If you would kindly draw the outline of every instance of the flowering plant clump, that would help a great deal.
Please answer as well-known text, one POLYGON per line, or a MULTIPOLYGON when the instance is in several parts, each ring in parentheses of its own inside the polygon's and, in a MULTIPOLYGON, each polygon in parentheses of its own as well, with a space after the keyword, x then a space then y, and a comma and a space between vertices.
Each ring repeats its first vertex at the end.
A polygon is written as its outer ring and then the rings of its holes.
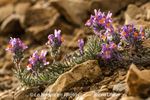
POLYGON ((19 73, 21 70, 20 65, 24 57, 23 53, 24 55, 23 51, 24 53, 24 49, 25 51, 28 47, 18 38, 12 38, 11 36, 8 47, 7 46, 6 51, 10 51, 13 55, 13 61, 16 66, 16 71, 17 69, 19 73))
POLYGON ((145 35, 145 33, 141 27, 140 31, 139 31, 135 28, 133 24, 128 24, 130 25, 126 25, 121 28, 119 32, 120 36, 120 44, 123 44, 125 48, 126 47, 138 47, 136 46, 140 44, 138 43, 141 43, 143 39, 144 40, 146 38, 145 35))
POLYGON ((113 57, 117 57, 117 54, 116 56, 115 52, 117 49, 117 45, 115 43, 111 42, 108 44, 104 43, 102 44, 102 48, 100 54, 100 55, 102 58, 107 60, 112 58, 113 57))
MULTIPOLYGON (((16 76, 20 79, 23 84, 27 86, 43 86, 48 85, 54 83, 57 78, 63 73, 71 69, 71 67, 77 64, 83 63, 84 61, 96 59, 96 60, 100 61, 100 65, 101 64, 111 65, 118 64, 114 66, 118 66, 121 64, 120 63, 125 65, 125 64, 129 62, 130 63, 138 61, 138 63, 144 61, 145 63, 146 58, 141 57, 146 55, 150 60, 150 50, 145 49, 142 44, 144 40, 148 38, 149 35, 147 35, 149 31, 145 31, 142 27, 139 31, 137 28, 135 28, 133 24, 125 25, 122 27, 117 30, 119 31, 115 31, 113 26, 112 23, 113 21, 111 17, 112 13, 108 12, 106 15, 105 13, 98 10, 94 10, 95 14, 96 15, 91 15, 90 19, 87 21, 85 25, 91 28, 95 34, 95 35, 88 37, 86 44, 83 39, 79 39, 78 41, 78 45, 79 49, 70 53, 69 53, 61 59, 58 60, 57 57, 60 56, 61 49, 62 43, 61 30, 54 30, 54 34, 50 34, 48 37, 48 41, 45 45, 49 47, 49 52, 42 50, 40 54, 36 50, 28 60, 27 68, 25 69, 24 70, 22 66, 20 71, 16 70, 15 72, 16 76), (47 52, 51 54, 50 55, 53 59, 53 63, 49 63, 46 59, 47 52), (137 61, 137 57, 140 55, 139 59, 137 61), (134 55, 132 54, 134 51, 134 55)), ((23 57, 24 51, 28 47, 18 38, 11 38, 9 44, 8 48, 5 50, 10 51, 13 53, 14 62, 21 62, 21 61, 23 57)))
POLYGON ((41 69, 45 68, 43 67, 49 64, 50 63, 46 61, 46 57, 47 51, 44 51, 42 50, 40 55, 39 56, 38 51, 35 51, 31 57, 29 59, 29 64, 27 66, 27 70, 29 70, 33 72, 34 73, 38 71, 41 71, 41 69))
POLYGON ((61 30, 54 30, 54 34, 50 34, 48 37, 48 42, 46 44, 49 46, 52 58, 53 57, 57 57, 55 56, 59 55, 60 51, 60 47, 62 43, 61 35, 59 34, 61 34, 61 30))
POLYGON ((99 11, 101 10, 96 10, 95 8, 94 13, 95 11, 95 15, 91 15, 90 19, 87 21, 85 25, 92 28, 95 33, 95 34, 100 35, 101 33, 102 32, 107 30, 111 32, 115 31, 114 30, 113 26, 112 25, 112 17, 111 19, 112 13, 108 12, 107 15, 103 12, 99 11))
POLYGON ((20 62, 23 57, 23 54, 24 50, 28 48, 19 38, 12 38, 11 36, 8 47, 7 46, 6 50, 11 52, 13 54, 13 58, 15 62, 20 62))
POLYGON ((95 10, 95 15, 91 15, 90 19, 87 21, 85 25, 91 28, 94 32, 100 38, 101 42, 101 50, 99 54, 98 53, 98 57, 102 58, 102 59, 106 60, 118 57, 120 60, 120 56, 119 55, 122 55, 122 59, 124 55, 118 53, 120 53, 120 51, 127 50, 129 51, 124 51, 130 53, 131 50, 133 50, 141 48, 143 40, 146 39, 145 33, 143 29, 141 28, 139 32, 139 30, 135 28, 133 24, 125 25, 121 28, 117 30, 119 30, 119 32, 115 32, 112 23, 112 17, 111 19, 112 13, 108 12, 108 13, 106 16, 105 13, 100 11, 101 10, 95 10), (116 41, 116 38, 120 40, 118 41, 116 41))

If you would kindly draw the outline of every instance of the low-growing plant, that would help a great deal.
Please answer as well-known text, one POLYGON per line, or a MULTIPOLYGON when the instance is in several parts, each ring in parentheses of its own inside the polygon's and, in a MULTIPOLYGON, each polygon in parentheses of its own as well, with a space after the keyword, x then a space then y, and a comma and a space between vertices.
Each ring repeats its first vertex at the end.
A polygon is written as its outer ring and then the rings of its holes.
POLYGON ((104 13, 99 10, 95 10, 95 14, 91 15, 90 19, 86 22, 86 26, 91 28, 95 34, 96 35, 89 36, 86 43, 85 43, 83 39, 79 39, 78 42, 79 49, 68 54, 64 56, 60 61, 56 59, 60 56, 61 48, 63 42, 61 38, 61 30, 56 30, 55 29, 54 34, 50 34, 48 37, 48 42, 45 44, 49 47, 49 51, 46 51, 42 50, 39 54, 39 51, 35 51, 31 57, 29 59, 26 69, 21 65, 22 61, 24 57, 24 51, 26 50, 27 46, 18 38, 11 38, 9 44, 8 48, 6 50, 11 52, 13 55, 13 62, 15 63, 16 67, 14 70, 14 72, 17 77, 23 84, 24 85, 32 87, 35 86, 40 86, 49 85, 55 82, 56 79, 63 73, 71 69, 74 65, 79 64, 88 60, 93 60, 93 59, 97 60, 102 64, 109 66, 115 66, 129 62, 131 63, 134 62, 134 57, 143 50, 145 50, 142 45, 142 42, 149 37, 148 35, 150 31, 146 29, 147 30, 140 28, 140 30, 136 29, 133 24, 125 25, 117 30, 118 31, 114 30, 114 28, 112 24, 112 13, 108 12, 107 14, 104 13), (47 52, 49 52, 51 57, 53 58, 53 62, 49 63, 46 59, 47 52))

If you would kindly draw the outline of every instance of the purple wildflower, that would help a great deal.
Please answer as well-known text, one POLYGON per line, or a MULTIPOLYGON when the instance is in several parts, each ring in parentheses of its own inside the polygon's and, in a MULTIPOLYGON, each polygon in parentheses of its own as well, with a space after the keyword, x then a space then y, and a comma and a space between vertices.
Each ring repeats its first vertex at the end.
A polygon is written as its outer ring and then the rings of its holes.
POLYGON ((101 57, 104 59, 110 59, 111 57, 111 49, 110 49, 108 44, 102 44, 101 57))
POLYGON ((108 13, 106 16, 105 13, 100 11, 101 10, 96 10, 95 8, 94 13, 95 11, 95 15, 91 15, 90 19, 87 21, 85 25, 92 28, 93 29, 95 33, 99 35, 101 30, 107 30, 111 32, 115 31, 114 30, 113 26, 112 25, 112 17, 111 19, 112 13, 108 12, 108 13))
POLYGON ((79 39, 78 42, 78 43, 80 54, 83 54, 84 42, 84 40, 83 39, 79 39))
POLYGON ((142 40, 145 36, 145 35, 142 28, 141 27, 140 32, 135 28, 133 24, 128 24, 130 25, 126 25, 121 28, 120 32, 121 38, 126 40, 130 39, 137 40, 142 40))
POLYGON ((92 14, 90 18, 85 24, 86 26, 91 27, 93 23, 94 19, 94 16, 92 14))
POLYGON ((128 24, 130 25, 126 25, 121 28, 120 33, 122 39, 125 39, 131 36, 132 34, 133 32, 134 34, 135 29, 133 25, 134 24, 128 24))
POLYGON ((39 59, 38 51, 36 51, 31 55, 33 56, 29 58, 29 63, 33 66, 35 66, 37 62, 39 59))
POLYGON ((61 35, 61 30, 57 30, 59 31, 55 30, 54 35, 55 33, 55 36, 61 44, 61 36, 60 33, 61 35))
POLYGON ((27 66, 27 70, 36 70, 36 68, 42 68, 44 66, 49 64, 50 63, 46 61, 46 57, 47 51, 44 51, 42 50, 39 56, 38 51, 35 51, 29 59, 29 64, 27 66))
POLYGON ((118 42, 117 49, 119 51, 123 51, 124 49, 122 45, 122 42, 120 42, 119 44, 118 42))
POLYGON ((100 34, 100 38, 102 41, 109 42, 113 40, 114 34, 115 33, 109 32, 107 29, 105 32, 100 34))
POLYGON ((19 38, 12 38, 11 36, 8 47, 6 49, 7 51, 11 51, 13 53, 17 52, 18 50, 23 52, 24 50, 28 48, 19 38))
POLYGON ((132 47, 139 44, 137 43, 141 41, 145 38, 145 32, 144 34, 142 27, 139 32, 136 28, 135 28, 133 24, 128 24, 130 25, 126 25, 121 28, 120 33, 121 37, 120 35, 121 41, 122 42, 126 45, 128 46, 132 46, 132 47))
POLYGON ((12 38, 11 36, 8 47, 7 46, 6 51, 9 51, 13 53, 14 54, 14 58, 15 62, 16 62, 20 61, 23 57, 23 51, 28 48, 19 38, 12 38))
POLYGON ((141 39, 145 39, 146 37, 145 33, 142 27, 140 27, 140 32, 139 33, 141 37, 141 39))
POLYGON ((61 32, 61 30, 54 30, 54 34, 50 34, 48 37, 48 42, 46 43, 49 47, 50 48, 50 52, 51 56, 55 58, 56 56, 57 58, 60 52, 60 48, 62 43, 61 32))
POLYGON ((112 49, 116 49, 117 47, 117 46, 114 42, 110 42, 109 44, 109 48, 112 49))
POLYGON ((102 47, 102 49, 100 53, 100 55, 102 58, 107 60, 113 57, 113 54, 116 49, 117 49, 117 45, 113 42, 108 43, 110 44, 104 43, 103 43, 101 47, 102 47))
POLYGON ((48 41, 49 40, 47 44, 48 44, 52 47, 60 47, 62 42, 61 37, 60 33, 61 35, 61 30, 56 31, 58 30, 54 30, 54 34, 50 34, 48 37, 48 41))

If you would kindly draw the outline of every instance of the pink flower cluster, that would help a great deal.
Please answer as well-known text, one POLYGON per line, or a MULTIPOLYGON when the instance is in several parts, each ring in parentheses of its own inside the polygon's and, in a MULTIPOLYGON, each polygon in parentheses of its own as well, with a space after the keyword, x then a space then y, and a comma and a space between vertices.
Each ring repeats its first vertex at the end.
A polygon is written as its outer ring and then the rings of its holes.
POLYGON ((95 11, 95 15, 91 15, 90 19, 87 21, 85 25, 92 28, 97 35, 101 34, 101 31, 103 31, 107 30, 111 32, 115 31, 114 30, 113 26, 112 25, 112 17, 111 19, 112 13, 108 12, 106 15, 105 13, 100 11, 101 10, 96 10, 95 8, 94 13, 95 11))
POLYGON ((113 57, 113 55, 116 56, 118 55, 114 55, 116 50, 117 50, 117 45, 115 43, 111 42, 108 44, 109 43, 104 43, 102 44, 102 48, 100 54, 98 55, 102 57, 102 58, 107 60, 113 57))
POLYGON ((22 52, 26 49, 29 48, 18 38, 12 38, 11 36, 8 47, 6 49, 7 51, 11 51, 13 53, 17 53, 18 51, 22 52))
POLYGON ((59 47, 60 47, 62 43, 61 35, 59 34, 61 34, 61 30, 54 30, 54 34, 50 34, 48 37, 48 42, 46 43, 52 47, 56 47, 54 48, 59 47))
POLYGON ((29 64, 27 66, 27 70, 30 70, 35 71, 37 67, 38 68, 41 68, 49 64, 50 63, 46 61, 46 57, 47 51, 44 51, 42 50, 39 56, 38 51, 35 51, 29 59, 29 64))
POLYGON ((127 45, 125 46, 136 46, 138 43, 139 42, 146 38, 145 35, 145 33, 143 29, 141 27, 139 32, 136 28, 135 28, 133 24, 128 24, 130 25, 125 25, 121 28, 119 32, 120 34, 120 44, 124 44, 123 43, 127 45))
POLYGON ((9 52, 13 53, 13 59, 15 63, 19 63, 23 57, 23 54, 24 50, 28 48, 19 38, 12 38, 11 36, 8 47, 7 46, 6 51, 11 51, 9 52))

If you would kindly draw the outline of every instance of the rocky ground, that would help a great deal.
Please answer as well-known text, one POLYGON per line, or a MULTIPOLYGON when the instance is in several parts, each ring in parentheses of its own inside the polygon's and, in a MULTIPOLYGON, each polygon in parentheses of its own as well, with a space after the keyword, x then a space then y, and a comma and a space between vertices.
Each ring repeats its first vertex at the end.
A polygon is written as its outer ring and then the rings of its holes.
MULTIPOLYGON (((69 71, 63 74, 59 77, 55 83, 45 89, 37 88, 31 88, 25 89, 21 87, 20 83, 14 75, 11 68, 14 68, 14 64, 12 62, 11 55, 5 51, 9 38, 10 37, 20 37, 29 47, 25 55, 26 59, 32 54, 34 50, 47 49, 44 45, 47 40, 48 34, 53 33, 54 28, 61 29, 64 40, 62 51, 63 51, 62 55, 73 50, 77 49, 77 40, 80 38, 85 38, 89 35, 93 34, 90 30, 85 27, 84 24, 89 17, 95 8, 100 9, 103 11, 107 11, 110 10, 113 14, 113 22, 115 27, 125 24, 134 23, 138 27, 142 26, 150 28, 150 4, 149 0, 126 0, 122 1, 118 0, 114 0, 112 4, 112 0, 0 0, 0 61, 0 100, 30 100, 34 99, 41 100, 100 100, 137 100, 150 99, 150 66, 137 66, 133 64, 130 66, 126 66, 111 68, 104 66, 99 65, 97 61, 91 60, 75 66, 69 71), (50 97, 48 92, 59 93, 56 97, 56 93, 50 97)), ((145 45, 149 47, 150 42, 146 42, 145 45)))

